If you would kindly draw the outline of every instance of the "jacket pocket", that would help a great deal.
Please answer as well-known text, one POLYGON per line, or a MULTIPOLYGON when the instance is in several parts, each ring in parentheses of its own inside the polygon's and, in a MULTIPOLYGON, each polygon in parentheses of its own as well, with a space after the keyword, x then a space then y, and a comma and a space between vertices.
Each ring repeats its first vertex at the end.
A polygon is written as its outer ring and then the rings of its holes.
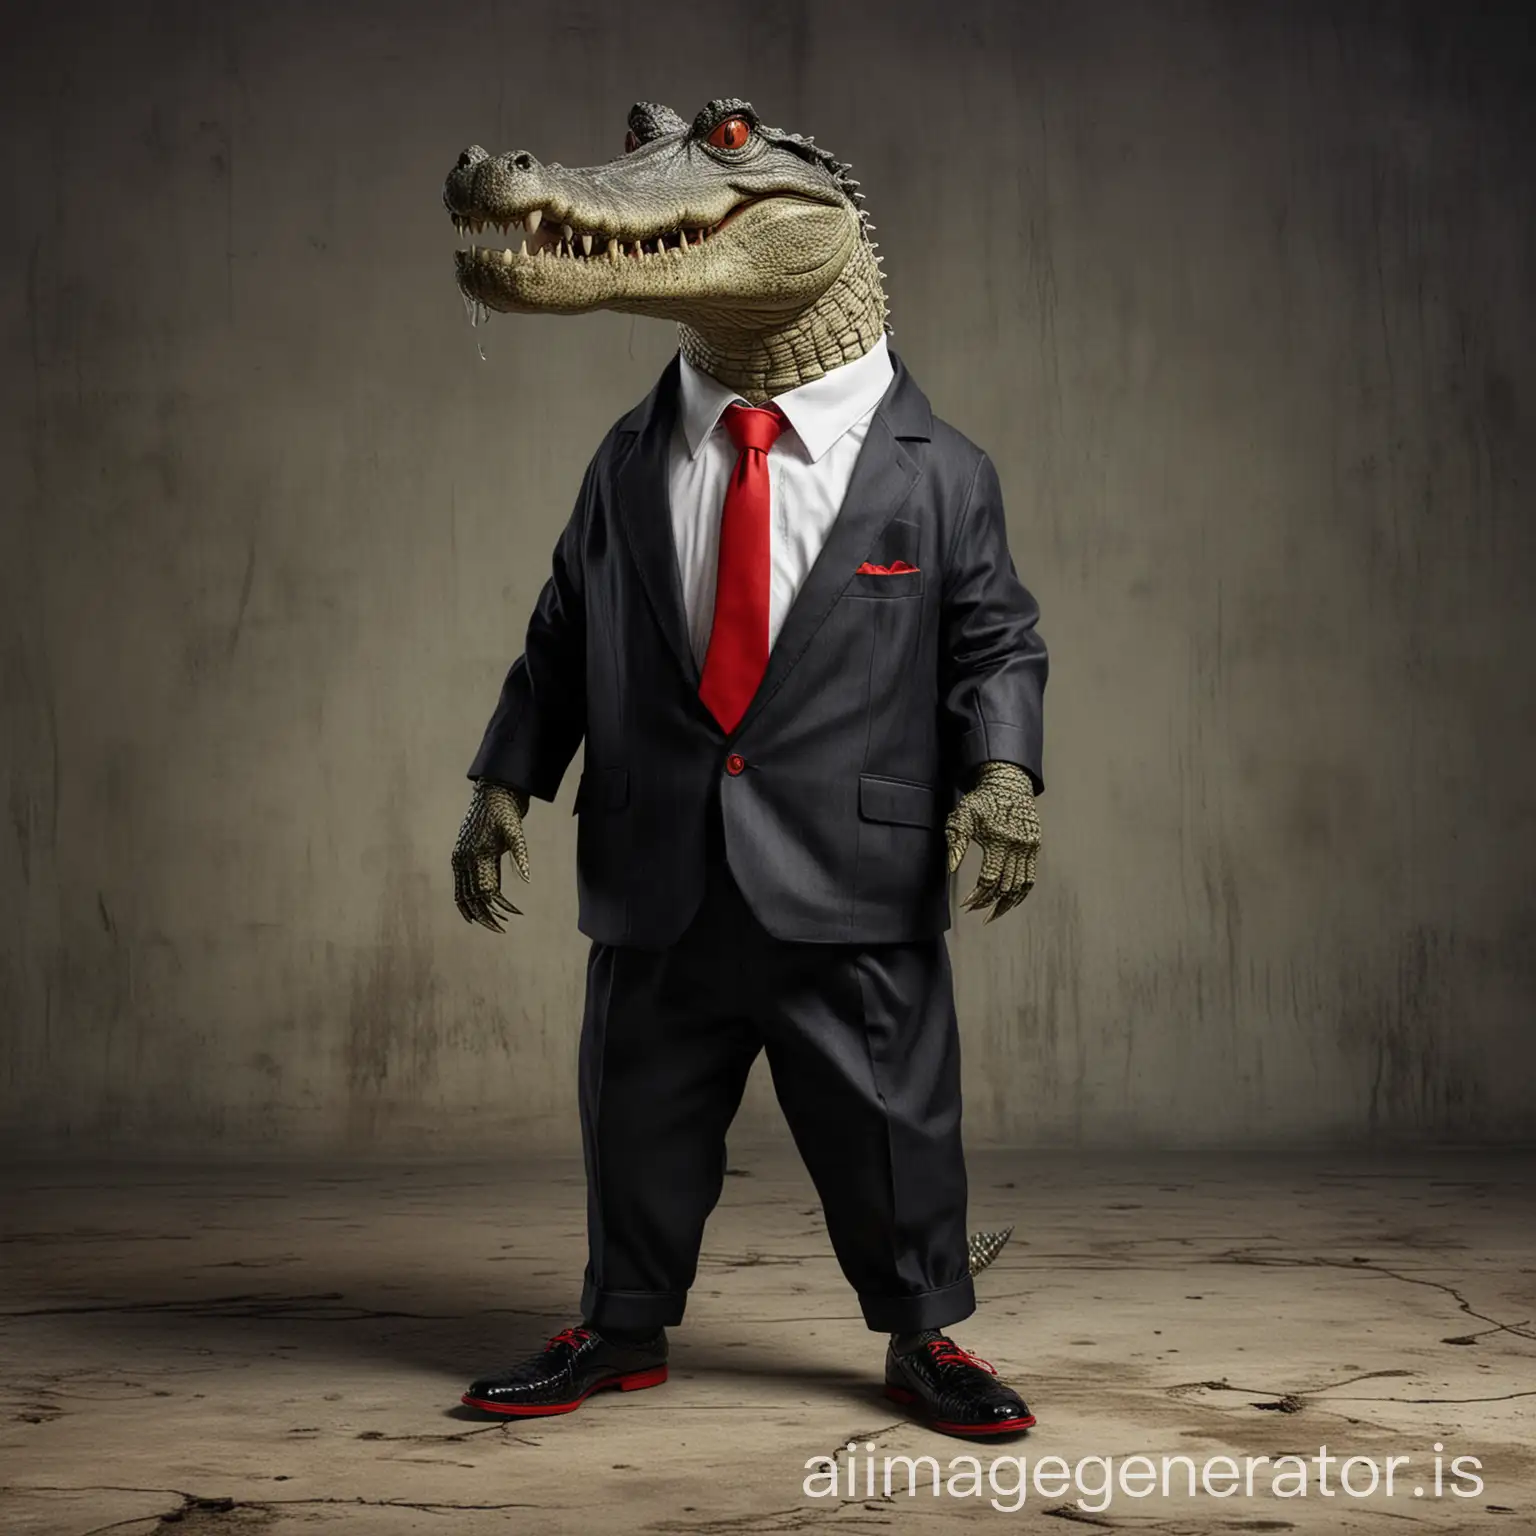
POLYGON ((589 768, 584 770, 579 781, 573 807, 573 815, 585 810, 616 811, 624 809, 628 805, 629 781, 627 768, 589 768))
POLYGON ((923 591, 924 571, 917 569, 911 571, 882 574, 855 572, 844 592, 846 596, 865 598, 882 598, 886 599, 918 596, 923 591))
POLYGON ((862 818, 869 821, 926 828, 932 828, 937 823, 937 801, 933 788, 929 785, 863 773, 859 780, 859 810, 862 818))

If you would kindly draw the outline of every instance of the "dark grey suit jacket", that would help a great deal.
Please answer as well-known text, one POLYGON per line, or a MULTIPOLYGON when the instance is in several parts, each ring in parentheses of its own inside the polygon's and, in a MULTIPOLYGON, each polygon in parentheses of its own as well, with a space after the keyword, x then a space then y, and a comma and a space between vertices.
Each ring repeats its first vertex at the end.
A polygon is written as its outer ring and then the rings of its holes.
POLYGON ((1021 764, 1041 788, 1042 698, 1048 669, 1035 600, 1018 579, 1008 548, 998 478, 987 455, 938 418, 897 357, 894 378, 875 413, 840 513, 782 626, 761 685, 737 730, 727 737, 698 698, 699 670, 689 645, 668 501, 668 456, 680 398, 675 358, 649 396, 614 426, 592 459, 526 636, 469 772, 551 799, 583 738, 586 758, 577 793, 579 928, 606 943, 662 948, 682 935, 702 897, 709 805, 718 796, 731 872, 762 925, 783 940, 869 944, 932 937, 950 924, 942 822, 970 768, 990 759, 1021 764), (860 564, 900 561, 918 568, 912 574, 858 575, 860 564))

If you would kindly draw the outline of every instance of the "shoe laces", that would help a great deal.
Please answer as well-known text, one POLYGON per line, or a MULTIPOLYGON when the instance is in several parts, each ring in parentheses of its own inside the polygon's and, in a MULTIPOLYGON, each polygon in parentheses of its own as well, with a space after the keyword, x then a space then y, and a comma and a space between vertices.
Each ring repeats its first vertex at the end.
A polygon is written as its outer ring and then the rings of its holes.
POLYGON ((563 1329, 549 1339, 545 1347, 547 1351, 562 1343, 574 1349, 592 1337, 591 1329, 577 1326, 563 1329))
POLYGON ((974 1355, 957 1344, 946 1336, 941 1336, 928 1342, 927 1347, 935 1363, 942 1365, 956 1364, 980 1368, 995 1376, 997 1372, 991 1363, 974 1355))

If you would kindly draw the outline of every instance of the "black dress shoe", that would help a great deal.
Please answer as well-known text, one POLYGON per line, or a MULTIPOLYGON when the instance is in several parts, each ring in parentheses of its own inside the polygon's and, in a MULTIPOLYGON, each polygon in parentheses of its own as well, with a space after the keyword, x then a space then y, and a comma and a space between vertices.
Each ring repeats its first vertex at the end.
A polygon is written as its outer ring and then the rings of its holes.
POLYGON ((666 1336, 659 1328, 653 1339, 639 1344, 610 1341, 587 1325, 563 1329, 552 1337, 541 1352, 513 1366, 502 1374, 475 1381, 461 1399, 463 1404, 495 1414, 519 1416, 553 1415, 573 1411, 594 1391, 615 1387, 628 1392, 665 1383, 668 1375, 666 1336))
POLYGON ((939 1431, 965 1437, 1004 1435, 1022 1432, 1037 1423, 1021 1396, 998 1380, 992 1366, 965 1351, 946 1336, 937 1333, 908 1351, 898 1354, 893 1345, 887 1350, 885 1395, 900 1404, 913 1406, 921 1419, 939 1431))

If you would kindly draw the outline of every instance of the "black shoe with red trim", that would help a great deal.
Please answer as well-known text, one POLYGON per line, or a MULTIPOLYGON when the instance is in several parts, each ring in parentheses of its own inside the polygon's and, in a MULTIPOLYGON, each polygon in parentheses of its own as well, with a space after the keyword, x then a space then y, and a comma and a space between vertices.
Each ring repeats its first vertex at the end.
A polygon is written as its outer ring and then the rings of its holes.
POLYGON ((636 1343, 611 1341, 587 1325, 564 1329, 552 1337, 541 1352, 513 1366, 502 1374, 475 1381, 461 1399, 464 1404, 496 1415, 543 1416, 572 1412, 592 1393, 609 1387, 629 1391, 659 1385, 667 1380, 667 1339, 659 1328, 653 1338, 636 1343))
POLYGON ((1021 1396, 997 1379, 994 1367, 953 1343, 946 1335, 930 1332, 914 1347, 899 1354, 893 1342, 887 1353, 885 1393, 893 1401, 914 1407, 917 1416, 938 1431, 968 1437, 1007 1435, 1022 1432, 1037 1423, 1021 1396))

